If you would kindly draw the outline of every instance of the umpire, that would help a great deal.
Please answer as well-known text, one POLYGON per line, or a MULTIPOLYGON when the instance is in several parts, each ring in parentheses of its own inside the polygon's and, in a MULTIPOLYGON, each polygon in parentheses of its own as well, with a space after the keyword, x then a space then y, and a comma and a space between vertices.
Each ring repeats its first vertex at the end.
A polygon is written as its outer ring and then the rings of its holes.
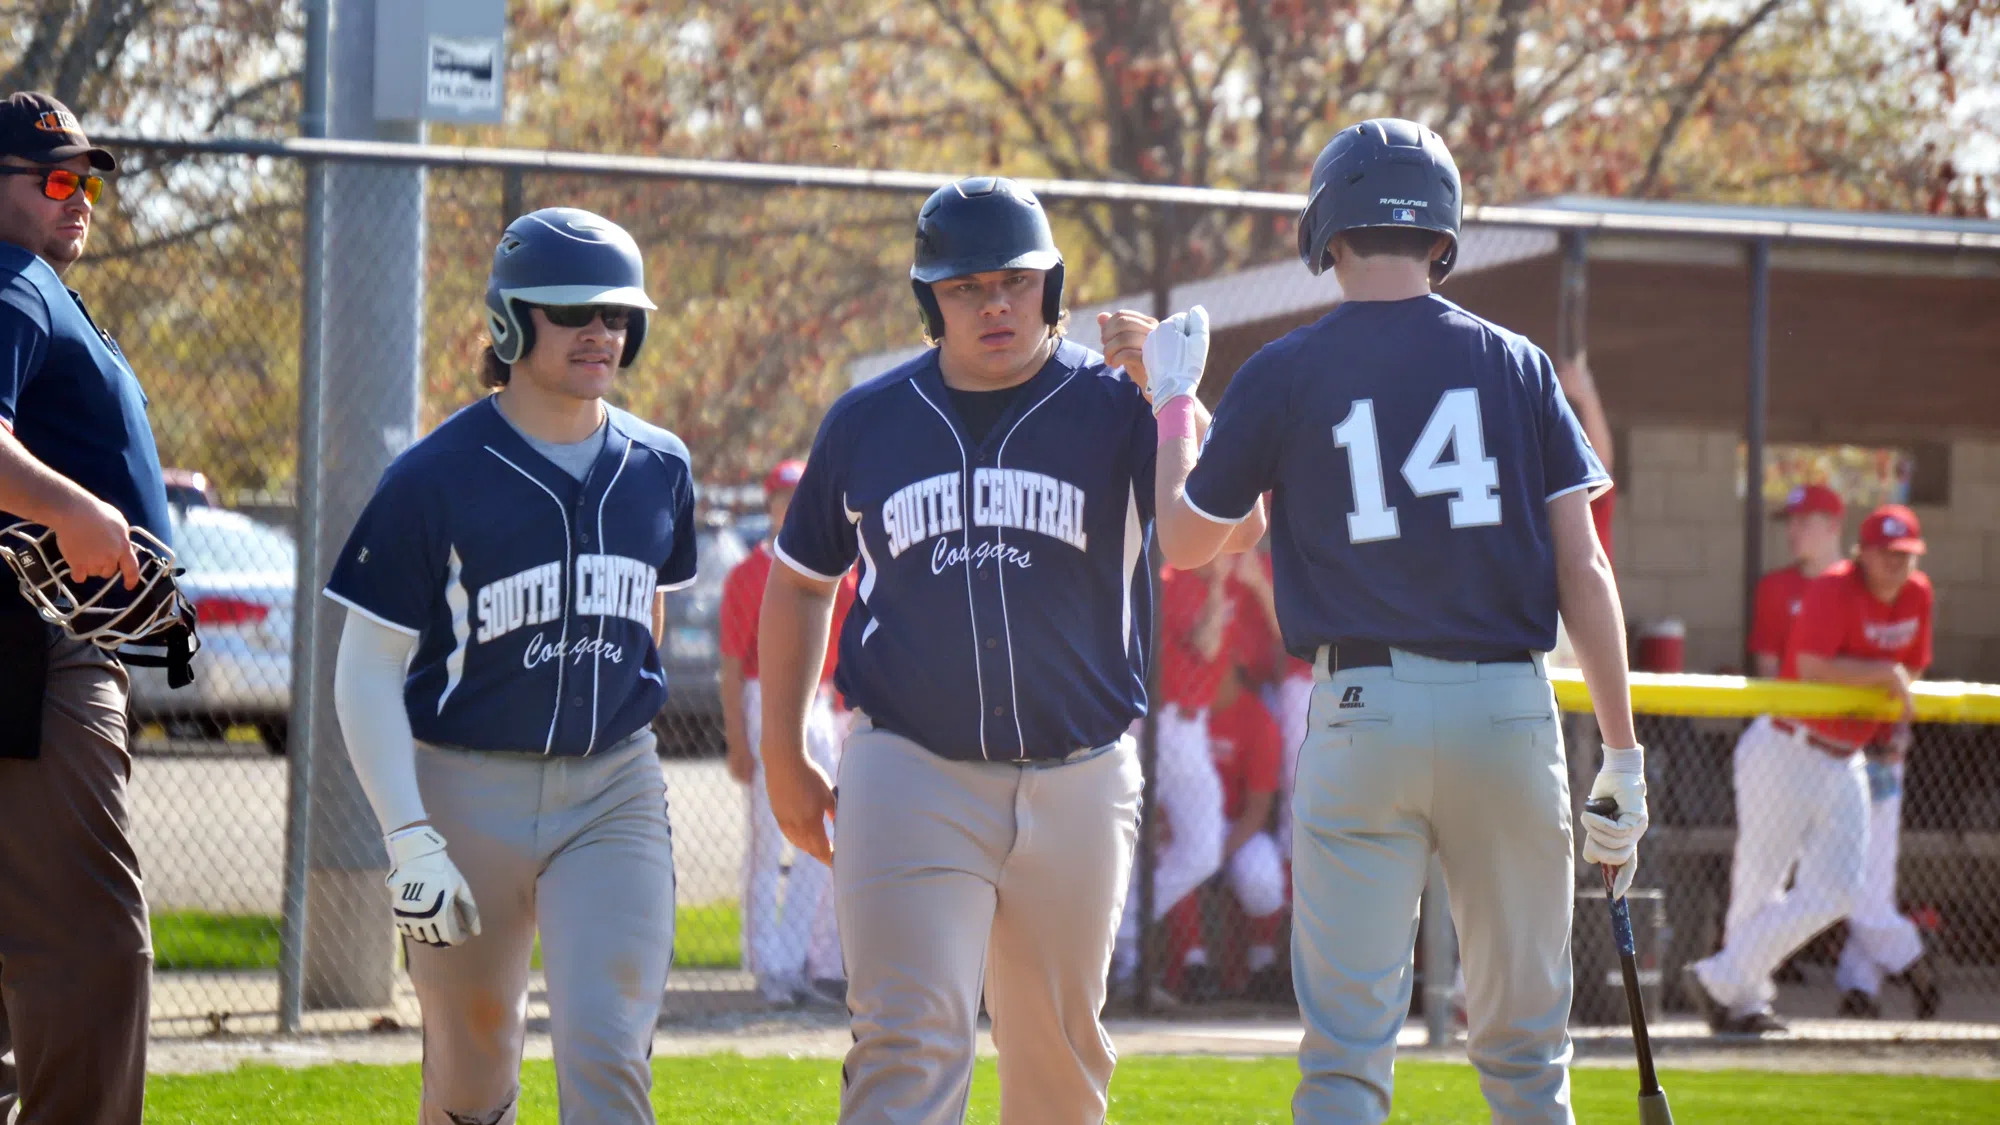
MULTIPOLYGON (((17 1112, 17 1125, 138 1125, 142 1113, 152 952, 139 868, 129 837, 126 787, 131 769, 126 712, 130 678, 116 657, 41 621, 10 581, 0 581, 0 962, 0 1122, 17 1112)), ((69 110, 48 95, 18 92, 0 103, 0 527, 24 519, 48 526, 73 572, 137 583, 140 568, 128 537, 135 524, 170 543, 167 501, 143 392, 124 356, 60 277, 81 257, 112 154, 89 144, 69 110)))

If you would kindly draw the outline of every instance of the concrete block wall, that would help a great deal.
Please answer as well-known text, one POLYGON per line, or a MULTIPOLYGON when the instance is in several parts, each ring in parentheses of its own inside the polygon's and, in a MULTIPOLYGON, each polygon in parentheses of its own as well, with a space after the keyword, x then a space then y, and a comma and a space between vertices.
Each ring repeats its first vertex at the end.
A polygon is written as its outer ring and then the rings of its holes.
MULTIPOLYGON (((1615 564, 1628 619, 1635 627, 1673 616, 1686 625, 1688 669, 1700 673, 1740 667, 1743 638, 1741 501, 1737 481, 1737 433, 1661 426, 1629 430, 1617 454, 1621 494, 1614 523, 1615 564)), ((1921 564, 1934 583, 1938 598, 1933 677, 2000 682, 2000 442, 1964 439, 1951 442, 1947 505, 1915 505, 1930 550, 1921 564)), ((1782 526, 1774 521, 1765 532, 1763 549, 1766 568, 1782 564, 1787 556, 1782 526)), ((1849 509, 1847 542, 1852 543, 1864 511, 1849 509)))

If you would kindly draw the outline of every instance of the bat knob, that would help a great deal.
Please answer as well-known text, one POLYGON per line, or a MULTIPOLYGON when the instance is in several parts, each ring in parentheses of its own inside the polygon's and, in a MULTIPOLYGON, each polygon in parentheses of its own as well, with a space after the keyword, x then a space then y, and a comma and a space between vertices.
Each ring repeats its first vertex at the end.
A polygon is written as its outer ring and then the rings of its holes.
POLYGON ((1583 807, 1584 811, 1609 818, 1615 818, 1619 811, 1615 798, 1607 796, 1590 799, 1586 801, 1583 807))

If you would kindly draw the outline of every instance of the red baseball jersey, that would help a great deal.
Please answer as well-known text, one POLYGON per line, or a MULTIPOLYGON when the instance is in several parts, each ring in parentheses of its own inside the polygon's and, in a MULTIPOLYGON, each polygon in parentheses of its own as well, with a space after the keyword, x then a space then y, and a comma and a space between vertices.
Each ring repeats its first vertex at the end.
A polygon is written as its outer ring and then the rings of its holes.
MULTIPOLYGON (((1933 590, 1927 576, 1915 572, 1891 604, 1884 604, 1868 591, 1858 566, 1845 560, 1808 584, 1785 653, 1780 677, 1799 680, 1798 659, 1803 652, 1820 656, 1896 661, 1918 674, 1932 662, 1933 590)), ((1811 719, 1802 721, 1825 737, 1851 745, 1863 745, 1890 729, 1891 723, 1850 719, 1811 719)))
MULTIPOLYGON (((759 678, 758 632, 762 600, 774 560, 767 542, 760 541, 745 558, 732 569, 725 580, 720 613, 720 649, 724 655, 738 659, 742 664, 742 675, 746 680, 759 678)), ((853 571, 849 571, 843 578, 837 590, 828 650, 822 673, 822 683, 831 681, 837 665, 838 637, 855 596, 856 582, 853 571)))
POLYGON ((1794 623, 1802 607, 1805 590, 1810 580, 1796 564, 1767 573, 1761 578, 1755 591, 1752 627, 1749 640, 1750 651, 1754 654, 1784 658, 1794 623))
POLYGON ((1608 559, 1614 559, 1612 527, 1615 510, 1617 489, 1615 483, 1590 501, 1591 516, 1599 539, 1608 559))
MULTIPOLYGON (((1204 657, 1197 646, 1195 633, 1209 595, 1209 580, 1199 572, 1164 569, 1160 597, 1160 686, 1162 702, 1173 704, 1190 713, 1208 707, 1221 680, 1237 655, 1232 649, 1231 620, 1224 621, 1222 645, 1213 658, 1204 657)), ((1233 620, 1235 607, 1232 599, 1225 599, 1222 612, 1233 620)))
MULTIPOLYGON (((1283 652, 1279 635, 1256 596, 1248 586, 1232 578, 1228 587, 1234 603, 1231 644, 1236 654, 1235 661, 1252 684, 1266 684, 1294 674, 1310 674, 1311 665, 1283 652)), ((1255 551, 1255 560, 1262 567, 1267 584, 1271 581, 1272 566, 1269 554, 1255 551)))
POLYGON ((1233 822, 1241 814, 1249 794, 1274 792, 1278 789, 1282 757, 1280 729, 1255 692, 1240 691, 1231 706, 1212 708, 1209 719, 1210 750, 1224 790, 1224 816, 1233 822))

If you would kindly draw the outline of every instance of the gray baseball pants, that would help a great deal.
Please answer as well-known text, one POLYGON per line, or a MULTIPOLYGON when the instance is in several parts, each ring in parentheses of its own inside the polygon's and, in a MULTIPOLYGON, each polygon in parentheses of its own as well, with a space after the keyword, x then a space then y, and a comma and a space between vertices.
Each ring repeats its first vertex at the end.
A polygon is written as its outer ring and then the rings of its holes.
POLYGON ((650 1054, 671 961, 674 926, 674 871, 664 783, 650 729, 598 754, 580 758, 461 751, 418 745, 418 778, 426 809, 472 891, 482 922, 482 934, 450 949, 406 943, 410 976, 423 1013, 423 1084, 420 1125, 512 1125, 516 1118, 532 944, 540 930, 562 1125, 648 1125, 652 1122, 650 1054))
POLYGON ((1496 1124, 1571 1125, 1568 1021, 1572 992, 1569 933, 1575 891, 1568 775, 1554 697, 1540 660, 1489 665, 1443 661, 1392 650, 1393 666, 1346 669, 1329 679, 1320 661, 1294 793, 1294 974, 1305 1025, 1293 1119, 1312 1125, 1377 1125, 1389 1116, 1397 1038, 1408 1010, 1419 903, 1433 849, 1442 861, 1467 984, 1468 1050, 1496 1124))
POLYGON ((955 1125, 964 1119, 973 1066, 982 987, 998 1057, 1002 1125, 1097 1125, 1104 1120, 1115 1053, 1099 1019, 1136 841, 1142 773, 1131 738, 1045 766, 947 760, 863 721, 847 741, 840 767, 834 881, 854 1040, 844 1063, 840 1118, 843 1125, 955 1125))

